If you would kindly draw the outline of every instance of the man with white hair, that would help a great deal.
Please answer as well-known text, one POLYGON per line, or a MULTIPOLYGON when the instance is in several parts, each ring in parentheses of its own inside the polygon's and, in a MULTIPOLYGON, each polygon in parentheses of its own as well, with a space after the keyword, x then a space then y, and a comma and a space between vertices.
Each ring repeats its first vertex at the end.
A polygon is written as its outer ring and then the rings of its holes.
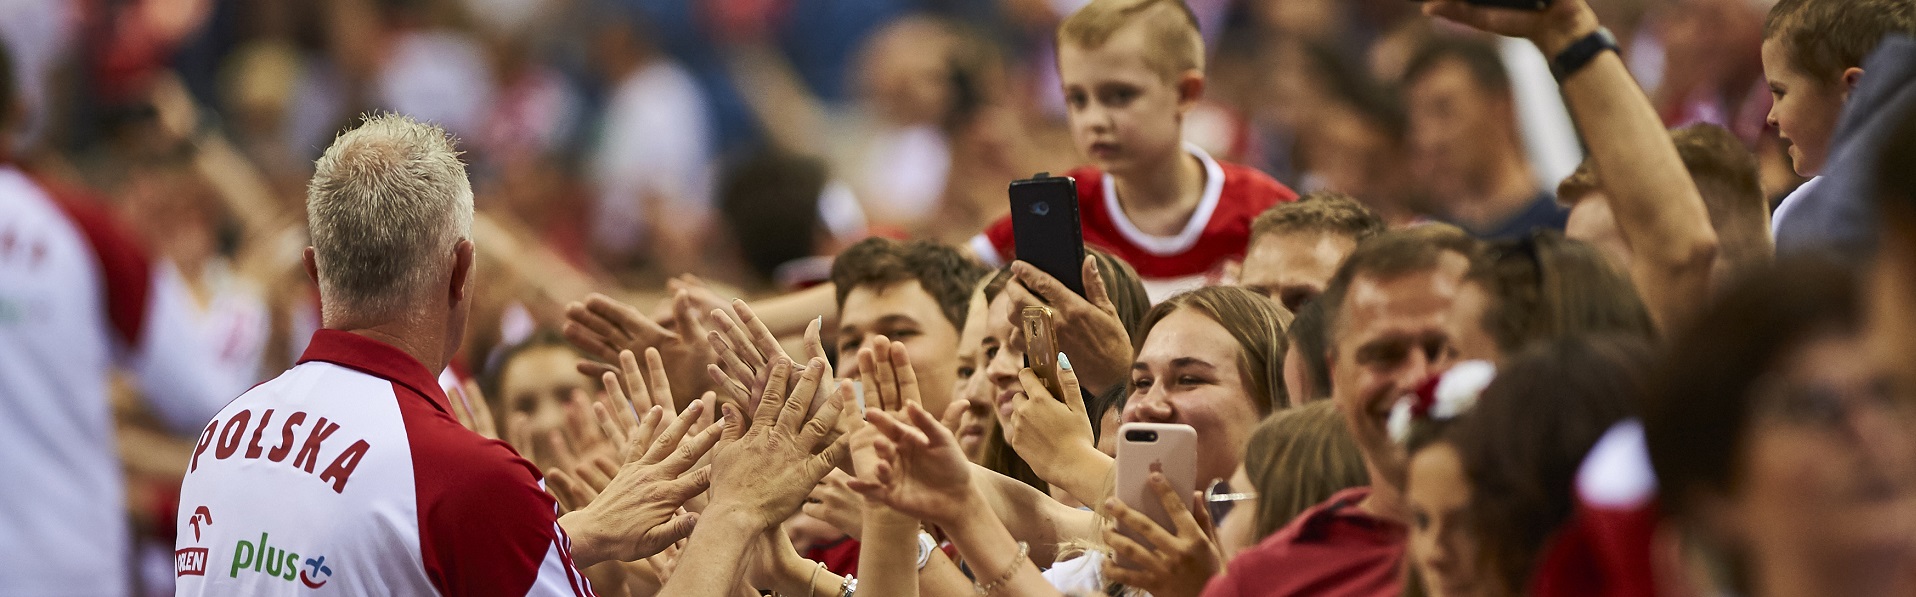
POLYGON ((473 289, 472 191, 452 140, 442 129, 396 115, 378 115, 339 136, 318 161, 306 200, 313 245, 305 250, 305 267, 321 289, 322 325, 296 367, 237 398, 206 425, 197 442, 181 492, 176 560, 179 595, 290 595, 330 584, 336 594, 492 594, 590 595, 579 569, 603 561, 642 558, 691 533, 692 517, 672 515, 684 500, 705 490, 704 474, 684 474, 719 438, 713 426, 680 443, 700 407, 687 408, 641 458, 634 455, 597 500, 560 518, 535 468, 501 442, 480 436, 459 424, 448 397, 434 380, 460 343, 473 289))

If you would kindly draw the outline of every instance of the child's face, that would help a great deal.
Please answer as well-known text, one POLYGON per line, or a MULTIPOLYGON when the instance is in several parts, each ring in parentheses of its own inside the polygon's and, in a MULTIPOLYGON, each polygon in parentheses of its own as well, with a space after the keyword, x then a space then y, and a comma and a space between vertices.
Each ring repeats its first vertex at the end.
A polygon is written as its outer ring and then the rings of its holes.
POLYGON ((1067 42, 1059 48, 1059 68, 1074 141, 1080 152, 1104 170, 1121 176, 1171 159, 1180 148, 1182 115, 1197 97, 1182 98, 1177 86, 1144 60, 1150 51, 1143 26, 1124 26, 1098 48, 1086 48, 1067 42))
POLYGON ((1831 137, 1847 95, 1843 84, 1826 82, 1803 72, 1793 64, 1782 41, 1770 38, 1762 43, 1762 61, 1774 103, 1768 115, 1768 124, 1777 128, 1782 139, 1788 142, 1788 151, 1797 174, 1804 176, 1815 176, 1820 172, 1827 157, 1831 137))

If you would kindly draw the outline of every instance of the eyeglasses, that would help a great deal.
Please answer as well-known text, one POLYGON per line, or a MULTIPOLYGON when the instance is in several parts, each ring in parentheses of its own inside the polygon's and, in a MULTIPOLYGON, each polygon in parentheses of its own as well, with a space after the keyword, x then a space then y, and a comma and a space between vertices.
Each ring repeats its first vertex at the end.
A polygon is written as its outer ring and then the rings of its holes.
POLYGON ((1775 422, 1829 430, 1841 430, 1859 414, 1867 413, 1887 417, 1898 422, 1916 422, 1916 393, 1901 390, 1889 379, 1877 379, 1858 386, 1841 386, 1822 383, 1797 384, 1788 382, 1775 374, 1759 379, 1753 387, 1753 408, 1758 415, 1775 422))
POLYGON ((1208 511, 1214 524, 1221 522, 1224 517, 1230 513, 1238 502, 1257 498, 1258 494, 1254 492, 1231 492, 1231 488, 1225 479, 1216 479, 1208 486, 1203 497, 1208 511))

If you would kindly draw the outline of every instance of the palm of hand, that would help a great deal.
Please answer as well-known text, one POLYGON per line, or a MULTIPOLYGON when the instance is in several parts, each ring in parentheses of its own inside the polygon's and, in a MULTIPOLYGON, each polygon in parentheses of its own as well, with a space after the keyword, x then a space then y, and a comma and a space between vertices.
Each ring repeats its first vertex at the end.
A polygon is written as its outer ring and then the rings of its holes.
POLYGON ((879 497, 885 504, 893 509, 918 518, 936 521, 941 520, 962 509, 964 496, 970 489, 970 465, 955 444, 916 450, 902 447, 892 466, 888 481, 880 483, 879 497))

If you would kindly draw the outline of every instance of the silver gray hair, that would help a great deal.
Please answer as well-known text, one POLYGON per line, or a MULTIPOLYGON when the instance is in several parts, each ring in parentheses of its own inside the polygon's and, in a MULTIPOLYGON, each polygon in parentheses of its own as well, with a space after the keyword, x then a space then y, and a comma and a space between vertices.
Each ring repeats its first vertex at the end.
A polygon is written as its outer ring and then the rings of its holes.
POLYGON ((450 273, 450 254, 457 241, 471 237, 474 195, 454 139, 440 126, 418 122, 400 114, 367 115, 359 126, 340 134, 317 161, 307 192, 307 211, 325 317, 379 318, 399 315, 444 286, 450 273))

